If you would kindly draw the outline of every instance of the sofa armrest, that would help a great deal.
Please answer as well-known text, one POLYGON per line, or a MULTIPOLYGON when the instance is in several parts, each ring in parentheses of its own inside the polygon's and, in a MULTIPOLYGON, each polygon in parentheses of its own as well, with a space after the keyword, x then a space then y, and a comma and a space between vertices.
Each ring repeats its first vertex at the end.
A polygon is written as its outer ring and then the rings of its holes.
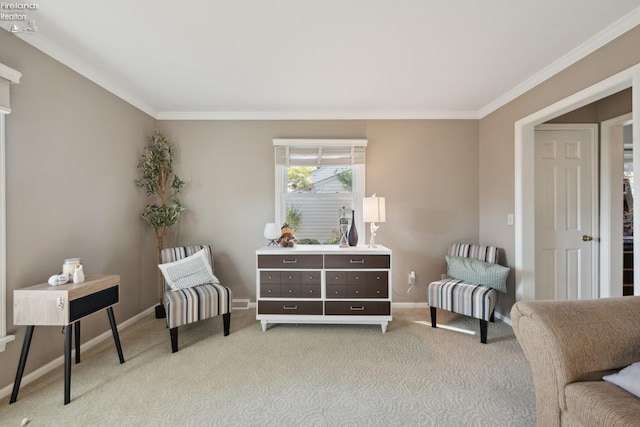
POLYGON ((629 365, 640 360, 640 296, 569 301, 522 301, 515 304, 510 311, 514 332, 531 366, 535 383, 538 425, 552 426, 559 425, 561 411, 565 406, 564 388, 567 384, 578 381, 599 380, 604 375, 629 365))

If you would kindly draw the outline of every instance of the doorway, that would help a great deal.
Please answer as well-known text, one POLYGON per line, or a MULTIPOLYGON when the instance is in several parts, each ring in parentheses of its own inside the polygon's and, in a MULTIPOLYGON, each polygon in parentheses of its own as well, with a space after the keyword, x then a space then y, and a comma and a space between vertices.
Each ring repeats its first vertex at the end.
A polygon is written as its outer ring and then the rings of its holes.
MULTIPOLYGON (((534 168, 534 148, 535 126, 627 88, 632 87, 633 95, 633 121, 640 124, 640 65, 636 65, 524 118, 515 123, 515 252, 516 300, 536 300, 535 247, 535 215, 534 184, 535 173, 534 168)), ((637 148, 639 142, 637 125, 633 130, 634 151, 633 162, 635 170, 640 164, 640 152, 637 148)), ((640 295, 640 271, 634 271, 634 294, 640 295)), ((634 263, 639 266, 640 246, 634 242, 634 263)), ((637 215, 634 219, 634 226, 638 227, 640 220, 637 215)))

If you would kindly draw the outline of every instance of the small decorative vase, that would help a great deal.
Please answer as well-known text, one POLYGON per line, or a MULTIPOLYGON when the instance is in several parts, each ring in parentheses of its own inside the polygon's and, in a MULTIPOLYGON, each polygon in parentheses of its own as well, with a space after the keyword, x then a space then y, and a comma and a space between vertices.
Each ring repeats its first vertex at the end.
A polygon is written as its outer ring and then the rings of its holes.
POLYGON ((349 247, 348 239, 349 225, 348 226, 349 221, 346 215, 345 208, 343 205, 341 215, 339 221, 340 239, 339 243, 339 247, 344 248, 349 247))
POLYGON ((355 210, 352 210, 352 217, 351 226, 348 235, 348 242, 349 246, 357 246, 358 240, 358 233, 355 224, 355 210))
POLYGON ((73 282, 75 283, 79 283, 84 282, 85 278, 85 277, 82 264, 78 264, 75 268, 73 275, 73 282))

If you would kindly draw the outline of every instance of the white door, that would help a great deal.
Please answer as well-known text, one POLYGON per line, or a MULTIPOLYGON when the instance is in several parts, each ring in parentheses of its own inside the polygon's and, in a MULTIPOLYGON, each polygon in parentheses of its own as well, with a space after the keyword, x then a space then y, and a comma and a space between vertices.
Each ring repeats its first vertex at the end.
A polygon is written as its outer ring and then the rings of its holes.
POLYGON ((597 229, 598 219, 597 202, 597 125, 587 124, 572 125, 540 125, 535 128, 535 255, 536 299, 585 299, 598 297, 598 264, 597 229))

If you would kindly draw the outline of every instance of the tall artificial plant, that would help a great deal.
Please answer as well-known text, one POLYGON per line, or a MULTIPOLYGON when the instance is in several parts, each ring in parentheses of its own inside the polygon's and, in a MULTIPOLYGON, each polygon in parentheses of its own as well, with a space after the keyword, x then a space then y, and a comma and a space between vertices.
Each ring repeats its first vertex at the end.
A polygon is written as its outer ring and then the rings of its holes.
MULTIPOLYGON (((164 246, 164 240, 169 227, 177 223, 182 213, 186 209, 179 203, 178 196, 184 183, 173 171, 173 164, 174 150, 170 139, 160 132, 156 130, 150 138, 150 145, 145 147, 137 167, 142 172, 142 178, 136 181, 136 185, 144 190, 147 196, 155 199, 156 203, 147 205, 141 216, 154 230, 156 238, 158 264, 161 264, 161 252, 164 246)), ((158 273, 158 295, 159 305, 163 304, 164 289, 160 273, 158 273)))

